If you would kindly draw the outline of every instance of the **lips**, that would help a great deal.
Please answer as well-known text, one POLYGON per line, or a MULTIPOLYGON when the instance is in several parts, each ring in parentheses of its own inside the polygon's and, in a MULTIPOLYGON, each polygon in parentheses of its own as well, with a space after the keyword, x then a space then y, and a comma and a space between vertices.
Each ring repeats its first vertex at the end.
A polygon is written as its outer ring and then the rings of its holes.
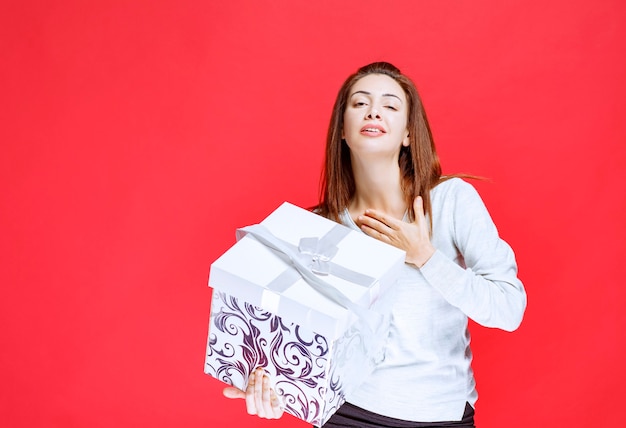
POLYGON ((381 135, 387 132, 385 130, 382 126, 373 124, 371 125, 367 125, 363 126, 360 131, 362 134, 369 135, 381 135))

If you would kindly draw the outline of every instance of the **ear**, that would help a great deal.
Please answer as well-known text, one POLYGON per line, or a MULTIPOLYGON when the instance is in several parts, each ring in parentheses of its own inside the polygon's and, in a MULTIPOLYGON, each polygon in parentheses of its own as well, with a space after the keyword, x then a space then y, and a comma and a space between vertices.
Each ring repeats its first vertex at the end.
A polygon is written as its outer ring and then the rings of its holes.
POLYGON ((404 147, 408 147, 410 144, 409 134, 408 131, 407 131, 405 136, 402 142, 402 144, 404 147))

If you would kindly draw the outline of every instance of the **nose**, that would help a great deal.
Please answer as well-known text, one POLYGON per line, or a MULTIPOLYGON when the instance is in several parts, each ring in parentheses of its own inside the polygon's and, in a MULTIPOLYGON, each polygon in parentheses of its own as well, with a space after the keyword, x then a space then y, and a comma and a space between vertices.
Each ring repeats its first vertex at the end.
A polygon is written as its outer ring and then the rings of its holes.
POLYGON ((372 119, 380 119, 381 117, 379 111, 374 107, 372 107, 369 111, 367 115, 367 118, 372 119))

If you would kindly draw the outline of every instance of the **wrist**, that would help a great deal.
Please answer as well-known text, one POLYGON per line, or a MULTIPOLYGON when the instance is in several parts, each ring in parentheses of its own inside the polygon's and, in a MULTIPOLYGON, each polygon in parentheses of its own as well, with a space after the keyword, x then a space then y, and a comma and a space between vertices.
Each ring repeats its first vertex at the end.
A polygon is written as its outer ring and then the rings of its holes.
POLYGON ((434 254, 436 250, 434 247, 430 246, 427 250, 421 252, 413 257, 407 257, 405 260, 406 263, 414 265, 418 269, 424 266, 430 259, 434 254))

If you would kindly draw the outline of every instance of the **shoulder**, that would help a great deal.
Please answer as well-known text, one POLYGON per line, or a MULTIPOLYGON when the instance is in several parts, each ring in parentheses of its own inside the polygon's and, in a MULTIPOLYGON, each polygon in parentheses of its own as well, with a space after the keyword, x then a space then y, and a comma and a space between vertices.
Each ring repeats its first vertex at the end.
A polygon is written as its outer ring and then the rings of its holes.
POLYGON ((431 191, 431 195, 433 202, 437 201, 442 204, 444 200, 451 199, 469 199, 480 198, 477 191, 473 185, 461 178, 457 177, 453 177, 445 179, 436 185, 431 191))
POLYGON ((447 221, 469 223, 489 218, 490 216, 484 202, 475 187, 467 181, 458 177, 452 177, 441 182, 431 190, 431 199, 432 213, 434 218, 447 219, 447 221))

